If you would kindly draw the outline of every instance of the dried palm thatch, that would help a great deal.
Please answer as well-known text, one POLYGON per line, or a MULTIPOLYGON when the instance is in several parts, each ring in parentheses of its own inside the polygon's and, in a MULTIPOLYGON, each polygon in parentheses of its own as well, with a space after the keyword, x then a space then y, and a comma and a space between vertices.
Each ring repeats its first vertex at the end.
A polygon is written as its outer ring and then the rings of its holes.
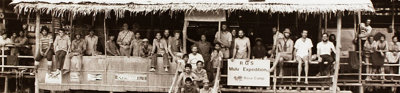
POLYGON ((62 17, 65 13, 70 13, 74 16, 79 15, 95 15, 99 13, 105 13, 106 17, 109 17, 112 11, 116 13, 114 13, 117 17, 123 17, 126 12, 135 13, 143 13, 147 14, 152 13, 175 12, 207 11, 225 10, 229 12, 237 10, 241 10, 258 12, 281 13, 290 13, 294 12, 305 13, 335 13, 341 11, 358 12, 356 11, 370 12, 374 12, 373 6, 370 0, 267 0, 260 2, 250 2, 247 0, 15 0, 10 4, 15 4, 15 11, 20 14, 32 12, 38 12, 50 14, 54 16, 62 17))

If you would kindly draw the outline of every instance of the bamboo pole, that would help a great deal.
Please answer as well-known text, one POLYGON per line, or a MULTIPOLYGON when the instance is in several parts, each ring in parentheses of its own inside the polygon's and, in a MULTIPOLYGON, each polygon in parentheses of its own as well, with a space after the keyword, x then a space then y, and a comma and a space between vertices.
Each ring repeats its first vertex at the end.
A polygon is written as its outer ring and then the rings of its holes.
POLYGON ((104 41, 105 46, 104 49, 105 47, 104 52, 107 59, 107 46, 108 48, 107 43, 107 39, 108 35, 107 37, 106 23, 106 18, 105 15, 103 21, 105 22, 103 23, 104 29, 103 27, 104 33, 104 37, 105 43, 104 41))
MULTIPOLYGON (((35 35, 35 41, 36 39, 35 45, 35 49, 36 53, 34 54, 38 54, 39 50, 39 45, 40 41, 39 43, 40 28, 40 14, 38 10, 36 13, 36 20, 35 35)), ((35 74, 35 85, 34 83, 35 87, 35 93, 39 93, 38 76, 39 75, 35 74)))
POLYGON ((324 31, 326 34, 327 31, 328 20, 327 22, 328 19, 328 16, 325 12, 324 14, 324 31))
POLYGON ((337 47, 336 45, 336 58, 335 67, 335 71, 333 79, 333 85, 332 89, 333 93, 336 93, 337 87, 338 73, 340 68, 339 66, 340 62, 341 46, 341 37, 342 21, 342 12, 338 12, 337 17, 337 37, 339 38, 336 38, 337 42, 336 43, 337 47))
POLYGON ((4 93, 8 93, 8 77, 6 75, 5 79, 4 88, 4 93))
POLYGON ((280 15, 278 13, 277 18, 277 27, 276 28, 278 32, 280 29, 280 15))

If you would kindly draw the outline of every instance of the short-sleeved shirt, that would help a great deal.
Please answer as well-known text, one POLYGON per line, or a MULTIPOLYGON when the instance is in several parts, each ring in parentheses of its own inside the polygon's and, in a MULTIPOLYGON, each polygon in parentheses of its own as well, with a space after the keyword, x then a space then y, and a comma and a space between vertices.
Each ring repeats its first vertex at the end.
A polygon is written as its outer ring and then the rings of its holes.
POLYGON ((282 38, 277 41, 277 46, 278 52, 291 52, 289 51, 294 45, 294 43, 292 39, 286 39, 282 38))
POLYGON ((165 49, 167 48, 167 44, 166 40, 162 38, 163 39, 156 40, 158 39, 154 39, 153 42, 153 48, 155 46, 156 48, 157 49, 152 51, 158 51, 155 53, 159 54, 163 54, 167 52, 165 49))
POLYGON ((189 59, 188 60, 189 64, 191 64, 193 69, 197 68, 196 64, 199 60, 200 61, 204 62, 204 60, 201 54, 197 53, 195 55, 192 53, 189 54, 189 59))
POLYGON ((236 38, 235 41, 235 45, 237 49, 237 52, 241 53, 248 52, 247 49, 247 44, 251 43, 250 42, 249 38, 245 37, 241 38, 236 38))
POLYGON ((65 35, 63 36, 57 36, 54 42, 55 51, 63 50, 64 51, 68 51, 68 47, 71 43, 69 36, 65 35))
MULTIPOLYGON (((108 51, 114 54, 118 54, 117 50, 118 52, 118 49, 115 42, 113 41, 109 41, 111 40, 107 41, 107 45, 106 43, 108 49, 110 50, 108 51)), ((117 55, 112 55, 115 56, 119 56, 117 55)), ((110 53, 110 55, 111 55, 111 54, 110 53)))
POLYGON ((195 69, 192 70, 192 71, 199 79, 204 80, 208 80, 207 71, 206 70, 202 68, 201 70, 195 69))
POLYGON ((119 32, 117 40, 117 43, 121 46, 119 47, 125 48, 129 48, 129 46, 134 35, 135 34, 131 31, 123 31, 119 32))
POLYGON ((171 46, 171 51, 174 52, 181 52, 180 49, 182 46, 182 41, 179 39, 177 39, 173 37, 172 38, 168 40, 168 45, 171 46))
POLYGON ((334 48, 335 50, 335 47, 333 43, 329 41, 325 42, 327 43, 321 42, 320 41, 317 45, 317 49, 320 50, 320 55, 330 55, 333 50, 334 48))
POLYGON ((213 66, 213 68, 217 68, 219 66, 220 62, 222 62, 223 55, 222 51, 220 51, 214 50, 211 54, 211 58, 213 59, 211 59, 213 66))
POLYGON ((93 36, 87 35, 85 38, 86 46, 87 50, 86 48, 86 54, 90 55, 94 55, 92 54, 94 53, 98 50, 95 50, 97 46, 98 41, 98 37, 94 35, 93 36))
MULTIPOLYGON (((215 39, 220 39, 221 43, 224 45, 228 45, 230 41, 231 43, 232 40, 232 35, 229 31, 225 31, 221 33, 221 31, 218 31, 215 36, 215 39)), ((226 46, 224 47, 228 47, 230 46, 226 46)))
POLYGON ((54 42, 53 41, 52 35, 48 34, 46 35, 40 34, 40 41, 39 41, 41 45, 41 48, 44 49, 48 49, 50 46, 49 45, 54 42))
POLYGON ((296 56, 304 57, 309 55, 309 51, 307 51, 313 47, 313 45, 311 39, 308 38, 304 39, 303 38, 299 38, 295 43, 294 48, 297 49, 296 54, 296 56))
POLYGON ((86 42, 82 39, 76 39, 72 41, 71 52, 83 53, 86 49, 86 42))
POLYGON ((199 53, 203 55, 209 55, 210 53, 211 46, 210 42, 205 42, 197 41, 196 43, 195 41, 195 46, 197 46, 199 50, 199 53))
POLYGON ((252 55, 253 56, 256 58, 263 58, 267 53, 267 51, 265 47, 261 45, 257 45, 252 48, 252 53, 251 51, 252 55))
POLYGON ((132 52, 133 56, 139 56, 141 52, 140 53, 141 48, 140 48, 142 41, 141 39, 133 39, 131 43, 132 49, 133 47, 132 52))
MULTIPOLYGON (((371 34, 372 30, 372 27, 370 25, 368 26, 365 25, 365 23, 360 23, 360 26, 361 34, 371 34)), ((368 37, 363 37, 362 40, 367 40, 368 37)))

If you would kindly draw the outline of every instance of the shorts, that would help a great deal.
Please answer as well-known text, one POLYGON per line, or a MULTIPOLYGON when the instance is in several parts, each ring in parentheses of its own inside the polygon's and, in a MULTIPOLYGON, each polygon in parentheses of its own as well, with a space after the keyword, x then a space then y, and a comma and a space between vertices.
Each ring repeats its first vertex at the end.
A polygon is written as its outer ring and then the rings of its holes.
POLYGON ((282 56, 280 57, 284 59, 284 61, 288 61, 293 59, 293 55, 291 54, 283 53, 282 52, 280 56, 282 56))

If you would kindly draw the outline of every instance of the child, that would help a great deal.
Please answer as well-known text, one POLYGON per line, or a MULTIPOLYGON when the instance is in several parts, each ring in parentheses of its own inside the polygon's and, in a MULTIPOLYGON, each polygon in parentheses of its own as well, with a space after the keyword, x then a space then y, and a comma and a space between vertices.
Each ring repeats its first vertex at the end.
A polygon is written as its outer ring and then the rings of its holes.
MULTIPOLYGON (((178 75, 183 72, 183 71, 185 68, 186 61, 183 59, 181 55, 177 56, 176 55, 176 60, 175 60, 177 64, 178 68, 177 66, 178 75)), ((187 54, 183 55, 184 58, 186 56, 187 58, 187 54)))
POLYGON ((185 86, 182 88, 181 93, 199 93, 197 88, 195 87, 191 78, 186 78, 185 81, 185 86))
POLYGON ((223 55, 222 51, 220 51, 221 47, 222 46, 218 43, 216 43, 214 49, 211 54, 211 58, 210 62, 212 63, 213 70, 211 72, 214 74, 210 77, 215 77, 217 69, 218 67, 219 69, 221 65, 220 65, 222 61, 223 55))

